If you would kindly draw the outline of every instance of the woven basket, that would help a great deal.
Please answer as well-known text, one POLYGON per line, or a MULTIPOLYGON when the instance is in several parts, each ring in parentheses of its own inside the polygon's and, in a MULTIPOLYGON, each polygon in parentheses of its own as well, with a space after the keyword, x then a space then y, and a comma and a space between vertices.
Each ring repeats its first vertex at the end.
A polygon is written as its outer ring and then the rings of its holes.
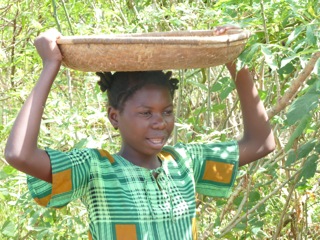
POLYGON ((205 30, 149 33, 141 34, 132 34, 97 36, 76 36, 62 37, 57 41, 63 57, 63 65, 70 68, 87 72, 108 71, 138 71, 157 70, 178 69, 203 68, 220 65, 234 60, 243 50, 250 33, 241 29, 229 31, 223 35, 216 36, 213 31, 205 30))

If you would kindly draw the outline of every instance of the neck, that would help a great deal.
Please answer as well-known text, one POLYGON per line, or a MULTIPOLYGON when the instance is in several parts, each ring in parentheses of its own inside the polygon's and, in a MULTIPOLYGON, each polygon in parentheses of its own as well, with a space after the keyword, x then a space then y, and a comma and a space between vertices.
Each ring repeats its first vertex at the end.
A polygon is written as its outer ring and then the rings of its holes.
POLYGON ((121 149, 118 154, 119 155, 135 165, 145 168, 150 169, 155 169, 161 166, 161 162, 157 155, 153 155, 149 156, 131 153, 122 149, 121 149))

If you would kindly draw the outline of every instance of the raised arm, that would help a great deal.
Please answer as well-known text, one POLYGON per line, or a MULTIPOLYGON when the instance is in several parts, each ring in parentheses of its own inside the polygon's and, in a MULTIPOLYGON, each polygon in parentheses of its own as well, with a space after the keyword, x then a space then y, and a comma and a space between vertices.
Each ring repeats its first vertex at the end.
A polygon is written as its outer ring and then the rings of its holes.
POLYGON ((257 160, 265 156, 274 150, 275 144, 273 133, 268 120, 267 114, 253 81, 252 76, 246 67, 237 72, 235 64, 229 63, 227 67, 233 79, 234 79, 240 102, 243 119, 243 124, 244 130, 242 139, 238 142, 240 155, 239 166, 241 166, 257 160))
POLYGON ((38 36, 35 41, 36 48, 43 61, 43 69, 38 81, 21 109, 15 121, 7 142, 5 150, 5 157, 8 163, 19 170, 33 176, 48 182, 52 182, 51 166, 49 157, 44 150, 38 148, 37 144, 41 121, 45 104, 53 82, 60 68, 62 57, 59 49, 56 43, 56 39, 60 37, 60 33, 52 29, 38 36))

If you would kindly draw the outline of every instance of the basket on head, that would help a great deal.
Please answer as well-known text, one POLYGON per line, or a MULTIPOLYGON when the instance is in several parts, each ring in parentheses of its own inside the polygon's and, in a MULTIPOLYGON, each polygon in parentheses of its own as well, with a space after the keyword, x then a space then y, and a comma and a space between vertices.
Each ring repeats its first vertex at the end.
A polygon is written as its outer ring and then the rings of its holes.
POLYGON ((164 32, 137 34, 107 35, 105 36, 74 36, 62 37, 57 41, 63 57, 63 65, 70 68, 87 72, 110 71, 140 71, 157 70, 178 69, 201 68, 210 67, 224 64, 233 60, 242 52, 249 36, 249 31, 234 29, 232 31, 228 31, 223 35, 215 35, 213 30, 203 30, 164 32))

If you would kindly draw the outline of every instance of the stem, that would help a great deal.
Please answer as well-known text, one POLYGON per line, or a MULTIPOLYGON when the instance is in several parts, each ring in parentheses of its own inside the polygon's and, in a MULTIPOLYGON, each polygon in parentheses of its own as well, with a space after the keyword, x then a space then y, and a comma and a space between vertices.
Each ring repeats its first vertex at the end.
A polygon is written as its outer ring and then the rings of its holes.
POLYGON ((207 95, 207 127, 212 127, 211 118, 211 100, 210 96, 211 84, 211 73, 210 68, 208 68, 207 73, 208 90, 207 95))
POLYGON ((73 29, 71 24, 69 15, 66 8, 64 0, 60 0, 62 1, 63 8, 66 16, 70 31, 71 34, 74 35, 73 29))
POLYGON ((110 1, 117 9, 118 12, 119 10, 120 16, 125 25, 129 25, 129 24, 126 18, 121 9, 121 8, 120 6, 119 8, 114 0, 110 0, 110 1))
POLYGON ((53 16, 54 18, 59 32, 61 33, 61 28, 58 18, 57 13, 57 9, 55 0, 52 0, 53 10, 53 16))
POLYGON ((262 16, 264 31, 267 45, 268 43, 269 45, 269 37, 267 28, 266 23, 266 19, 264 9, 264 5, 263 0, 260 1, 261 11, 262 16))
POLYGON ((280 190, 288 183, 298 175, 301 171, 298 171, 289 179, 276 188, 266 196, 258 203, 251 209, 247 212, 247 214, 238 219, 231 224, 230 222, 226 227, 221 230, 221 234, 220 237, 222 237, 226 234, 234 227, 240 222, 249 216, 255 211, 270 198, 280 190))
MULTIPOLYGON (((182 92, 184 85, 184 70, 180 70, 179 72, 180 78, 180 85, 178 99, 176 114, 176 118, 177 120, 180 116, 181 107, 182 97, 182 92)), ((178 130, 176 126, 175 125, 173 139, 173 144, 175 144, 177 143, 178 135, 178 130)))
MULTIPOLYGON (((298 171, 294 176, 294 181, 290 189, 284 206, 276 229, 272 238, 273 239, 278 239, 280 233, 283 226, 283 221, 286 214, 287 214, 287 210, 289 205, 290 199, 291 201, 292 193, 294 192, 296 185, 299 181, 300 179, 298 173, 302 172, 300 171, 298 171)), ((300 168, 301 170, 303 166, 305 161, 301 164, 301 168, 300 168)))
POLYGON ((320 50, 312 55, 309 61, 304 68, 297 77, 297 78, 292 81, 290 86, 285 93, 282 98, 280 98, 277 104, 267 112, 268 114, 269 119, 276 115, 277 114, 281 111, 287 106, 288 106, 291 100, 296 94, 298 90, 310 75, 316 63, 320 56, 320 50))

